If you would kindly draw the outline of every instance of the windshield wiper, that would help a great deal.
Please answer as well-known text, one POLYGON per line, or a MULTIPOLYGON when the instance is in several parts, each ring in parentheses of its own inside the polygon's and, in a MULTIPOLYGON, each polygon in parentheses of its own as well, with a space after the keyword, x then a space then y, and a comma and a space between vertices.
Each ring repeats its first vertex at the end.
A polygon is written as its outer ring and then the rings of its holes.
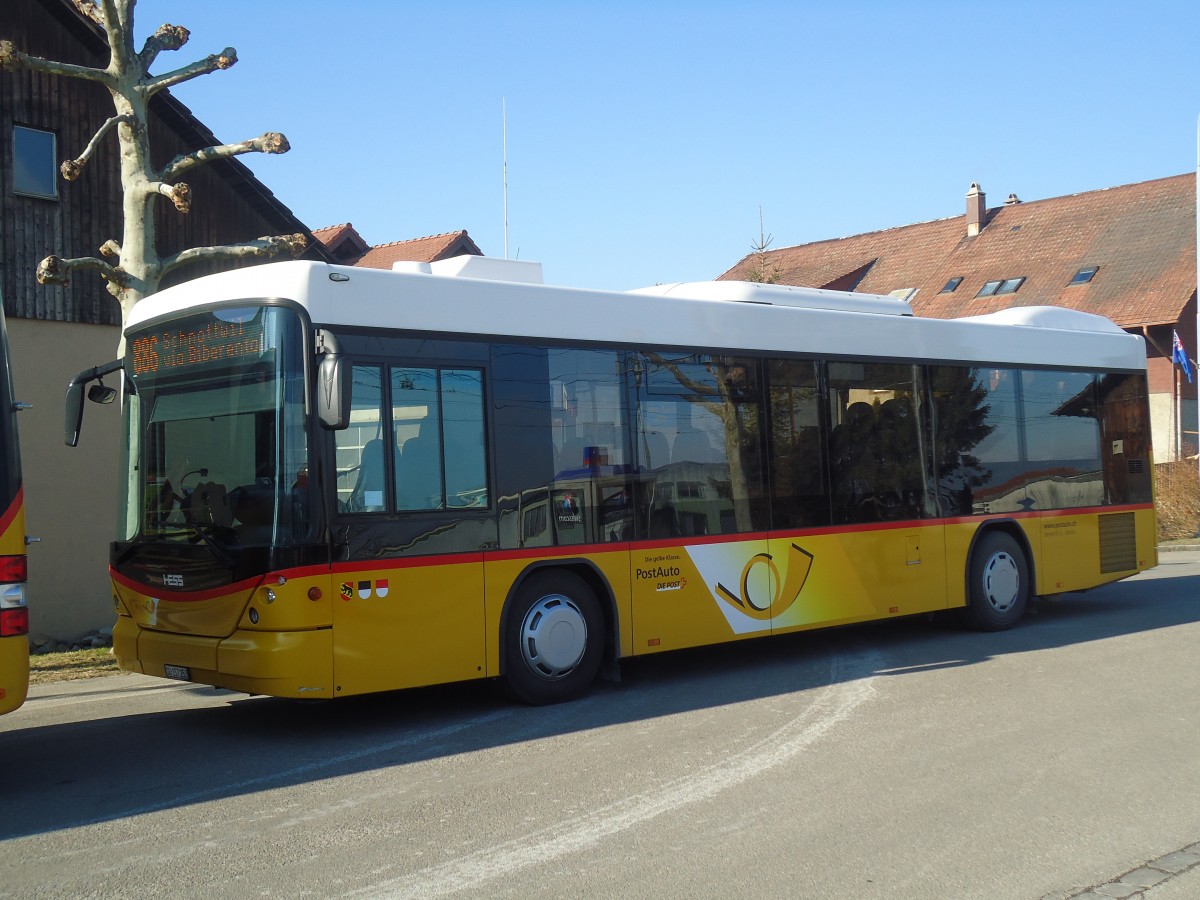
POLYGON ((240 548, 240 544, 237 544, 237 531, 230 527, 211 524, 206 526, 212 530, 212 534, 206 532, 204 523, 193 521, 190 517, 186 517, 189 526, 218 562, 227 567, 233 567, 238 558, 230 552, 240 548), (235 546, 229 546, 216 540, 217 535, 230 536, 235 546))

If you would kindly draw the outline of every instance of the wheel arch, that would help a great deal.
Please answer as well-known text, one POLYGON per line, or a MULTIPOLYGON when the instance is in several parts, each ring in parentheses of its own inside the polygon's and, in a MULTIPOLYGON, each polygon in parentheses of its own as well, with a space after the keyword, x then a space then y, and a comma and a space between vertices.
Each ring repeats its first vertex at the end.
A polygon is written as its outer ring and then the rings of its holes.
POLYGON ((999 532, 1005 533, 1015 540, 1024 554, 1029 573, 1030 587, 1029 595, 1031 600, 1037 595, 1036 587, 1038 582, 1036 562, 1028 536, 1018 522, 1013 517, 987 520, 980 524, 973 535, 967 552, 962 574, 965 597, 970 597, 970 589, 971 565, 978 545, 989 534, 999 532))
POLYGON ((579 577, 595 595, 604 619, 604 638, 602 665, 613 662, 617 659, 619 625, 616 598, 609 581, 592 561, 585 558, 569 558, 535 562, 522 571, 510 586, 505 597, 499 623, 499 649, 500 675, 505 675, 506 643, 509 633, 509 620, 514 598, 532 577, 544 573, 566 571, 579 577))

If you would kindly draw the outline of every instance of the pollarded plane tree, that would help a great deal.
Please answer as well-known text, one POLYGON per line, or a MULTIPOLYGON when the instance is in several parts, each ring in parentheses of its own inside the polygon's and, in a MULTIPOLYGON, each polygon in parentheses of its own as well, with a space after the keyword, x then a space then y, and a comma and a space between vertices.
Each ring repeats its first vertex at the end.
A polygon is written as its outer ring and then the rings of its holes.
POLYGON ((79 178, 99 144, 114 130, 118 141, 123 199, 123 231, 120 243, 110 238, 99 248, 100 256, 64 259, 52 254, 39 263, 36 279, 42 284, 65 285, 75 270, 97 270, 121 305, 123 324, 136 302, 157 290, 163 278, 180 267, 199 261, 300 254, 306 247, 304 234, 263 237, 237 244, 190 248, 161 258, 157 252, 154 204, 159 197, 169 200, 180 214, 190 212, 192 190, 182 178, 203 164, 252 152, 279 154, 290 149, 285 135, 272 132, 240 143, 211 146, 175 157, 160 169, 152 165, 148 123, 149 105, 155 94, 205 74, 230 68, 238 60, 233 47, 157 76, 149 71, 161 52, 179 50, 190 39, 187 28, 165 24, 147 39, 140 52, 134 49, 134 0, 71 0, 81 12, 104 29, 110 49, 109 65, 101 69, 48 60, 20 52, 11 41, 0 40, 0 68, 27 70, 100 83, 111 93, 115 113, 101 124, 79 156, 61 163, 60 172, 67 181, 79 178))

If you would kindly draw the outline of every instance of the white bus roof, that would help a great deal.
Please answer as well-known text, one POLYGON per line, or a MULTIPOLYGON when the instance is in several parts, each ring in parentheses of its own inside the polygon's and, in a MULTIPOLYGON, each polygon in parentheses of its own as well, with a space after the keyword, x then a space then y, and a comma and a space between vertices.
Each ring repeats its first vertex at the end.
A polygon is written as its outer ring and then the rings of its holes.
POLYGON ((434 264, 395 271, 357 268, 302 261, 262 264, 199 278, 149 296, 134 307, 127 326, 130 331, 197 306, 243 300, 286 299, 304 306, 313 322, 336 332, 339 326, 625 345, 811 354, 826 357, 850 356, 1036 365, 1091 369, 1145 369, 1144 341, 1099 316, 1053 307, 1019 307, 988 315, 946 320, 913 316, 907 302, 890 297, 739 282, 705 282, 668 285, 623 293, 541 285, 540 270, 525 262, 516 279, 506 276, 506 261, 482 257, 488 266, 434 264))

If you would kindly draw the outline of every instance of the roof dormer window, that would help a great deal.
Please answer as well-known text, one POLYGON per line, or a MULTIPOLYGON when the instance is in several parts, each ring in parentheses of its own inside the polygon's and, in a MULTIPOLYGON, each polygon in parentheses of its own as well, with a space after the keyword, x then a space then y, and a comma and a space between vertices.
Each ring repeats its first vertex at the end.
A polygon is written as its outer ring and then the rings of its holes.
POLYGON ((1079 269, 1069 282, 1069 286, 1089 283, 1098 271, 1099 266, 1092 266, 1079 269))
POLYGON ((1025 280, 1025 276, 1012 278, 987 281, 977 294, 976 297, 984 297, 996 295, 1015 293, 1021 286, 1025 280))

